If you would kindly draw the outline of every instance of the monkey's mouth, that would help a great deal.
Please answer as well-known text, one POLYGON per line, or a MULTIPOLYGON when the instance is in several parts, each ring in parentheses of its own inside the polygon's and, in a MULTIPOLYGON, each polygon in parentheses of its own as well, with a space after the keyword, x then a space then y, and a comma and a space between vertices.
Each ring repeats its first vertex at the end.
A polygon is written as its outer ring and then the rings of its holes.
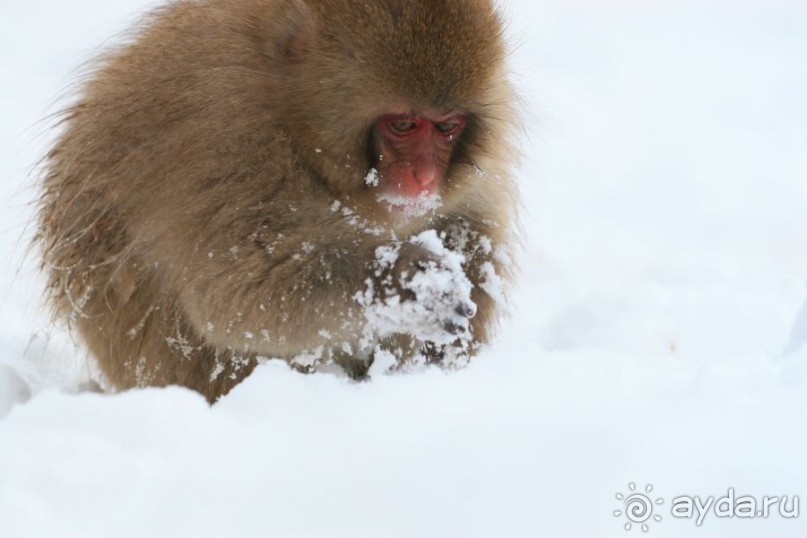
POLYGON ((403 196, 389 193, 380 194, 377 199, 390 213, 396 216, 407 217, 421 217, 433 212, 443 206, 442 197, 438 194, 425 191, 416 197, 403 196))

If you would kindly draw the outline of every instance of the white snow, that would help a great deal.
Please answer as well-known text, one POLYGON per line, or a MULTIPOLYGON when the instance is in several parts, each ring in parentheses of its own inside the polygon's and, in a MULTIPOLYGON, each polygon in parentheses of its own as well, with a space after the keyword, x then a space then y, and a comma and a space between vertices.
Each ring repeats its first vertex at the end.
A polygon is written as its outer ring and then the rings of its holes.
POLYGON ((375 168, 371 168, 367 174, 365 178, 365 184, 373 187, 377 187, 379 183, 379 177, 378 172, 375 168))
POLYGON ((397 213, 405 217, 421 217, 433 212, 442 206, 442 197, 437 194, 431 193, 424 191, 418 196, 414 198, 409 197, 387 192, 378 195, 377 200, 382 203, 388 204, 393 212, 397 213))
POLYGON ((367 322, 365 340, 369 346, 377 337, 381 338, 399 333, 408 334, 441 346, 453 347, 452 343, 459 338, 461 344, 460 349, 463 362, 467 355, 471 338, 469 319, 476 313, 476 307, 471 298, 472 285, 463 271, 462 264, 465 260, 463 255, 449 250, 443 244, 435 230, 427 230, 402 243, 379 247, 376 252, 375 276, 382 279, 378 284, 368 277, 366 289, 356 294, 356 300, 361 307, 367 322), (399 277, 392 271, 399 259, 401 249, 410 245, 423 249, 434 258, 419 267, 404 268, 399 277), (409 299, 400 295, 404 292, 410 292, 415 298, 409 299))
POLYGON ((706 515, 702 526, 670 516, 674 496, 780 495, 807 497, 807 208, 807 4, 796 0, 510 0, 510 32, 519 46, 513 61, 526 119, 525 161, 518 174, 525 206, 523 273, 500 337, 465 369, 449 373, 432 367, 355 384, 332 374, 303 375, 270 360, 212 409, 198 395, 178 388, 139 390, 113 396, 74 392, 91 367, 62 330, 50 329, 35 254, 26 253, 33 211, 29 172, 49 143, 41 122, 78 65, 151 1, 45 0, 0 5, 0 247, 0 486, 0 537, 21 537, 340 536, 361 537, 617 537, 643 534, 638 526, 625 532, 624 504, 614 497, 634 483, 665 500, 647 536, 726 537, 802 537, 807 535, 807 516, 744 520, 706 515))

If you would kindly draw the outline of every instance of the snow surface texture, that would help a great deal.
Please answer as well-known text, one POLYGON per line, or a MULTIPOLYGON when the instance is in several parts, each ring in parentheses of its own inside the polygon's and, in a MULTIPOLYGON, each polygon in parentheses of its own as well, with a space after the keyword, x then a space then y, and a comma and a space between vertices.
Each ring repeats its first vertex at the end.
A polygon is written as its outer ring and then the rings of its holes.
POLYGON ((642 535, 638 526, 627 534, 618 493, 650 483, 664 501, 648 537, 802 537, 807 535, 807 517, 742 520, 707 516, 702 526, 670 516, 670 500, 677 495, 722 496, 733 486, 739 495, 800 495, 807 504, 807 293, 807 5, 799 1, 549 0, 512 1, 508 8, 518 49, 513 61, 527 116, 526 161, 519 174, 526 209, 522 280, 498 340, 461 371, 448 374, 434 367, 357 384, 329 374, 304 376, 270 360, 212 409, 196 394, 178 388, 138 390, 115 396, 68 393, 87 376, 86 362, 64 333, 49 329, 34 257, 24 257, 32 211, 26 175, 49 143, 39 124, 81 60, 151 1, 43 0, 34 3, 6 2, 0 8, 0 152, 0 414, 21 400, 0 422, 0 537, 348 536, 353 537, 610 537, 642 535))

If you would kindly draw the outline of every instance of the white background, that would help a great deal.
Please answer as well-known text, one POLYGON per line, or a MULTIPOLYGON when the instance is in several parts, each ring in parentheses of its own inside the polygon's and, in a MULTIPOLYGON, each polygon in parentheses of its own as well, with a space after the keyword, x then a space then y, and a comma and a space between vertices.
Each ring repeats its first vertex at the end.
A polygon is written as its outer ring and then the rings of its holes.
POLYGON ((580 537, 630 536, 613 512, 622 506, 613 495, 633 481, 665 499, 649 536, 797 537, 807 535, 807 514, 796 520, 719 520, 709 515, 701 528, 669 516, 670 500, 677 495, 721 496, 732 486, 739 495, 801 495, 807 505, 807 304, 807 3, 792 1, 511 1, 506 5, 514 44, 513 69, 523 100, 525 161, 518 174, 525 209, 523 271, 512 314, 495 343, 463 372, 447 375, 439 371, 384 377, 359 385, 327 374, 303 376, 268 363, 211 410, 198 395, 181 389, 135 391, 115 396, 68 393, 87 372, 86 358, 60 329, 50 329, 34 252, 26 255, 35 191, 30 172, 48 145, 47 119, 77 68, 153 1, 42 0, 0 3, 0 414, 0 532, 3 537, 233 536, 580 537))

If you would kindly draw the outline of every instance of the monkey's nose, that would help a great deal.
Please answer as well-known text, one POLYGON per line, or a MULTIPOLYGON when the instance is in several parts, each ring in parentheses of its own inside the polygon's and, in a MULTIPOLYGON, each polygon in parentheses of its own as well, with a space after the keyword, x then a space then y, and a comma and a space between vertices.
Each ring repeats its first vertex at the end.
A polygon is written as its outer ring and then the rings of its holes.
POLYGON ((422 164, 413 168, 413 176, 420 187, 425 188, 431 187, 439 181, 439 172, 432 162, 428 164, 422 164))

